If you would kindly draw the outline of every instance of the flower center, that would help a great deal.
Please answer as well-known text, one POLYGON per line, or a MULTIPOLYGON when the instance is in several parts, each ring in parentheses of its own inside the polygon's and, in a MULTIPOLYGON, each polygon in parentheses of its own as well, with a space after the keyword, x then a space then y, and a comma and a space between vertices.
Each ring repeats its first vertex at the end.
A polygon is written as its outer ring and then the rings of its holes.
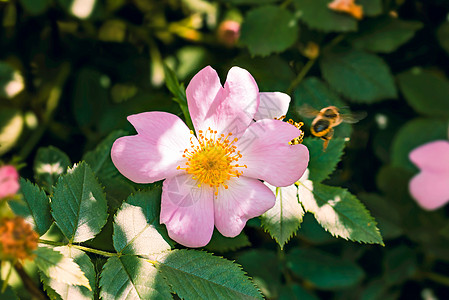
MULTIPOLYGON (((177 166, 177 169, 181 169, 192 175, 200 188, 202 184, 206 184, 211 187, 215 187, 215 194, 218 195, 218 187, 222 185, 227 189, 226 181, 233 177, 239 177, 244 173, 237 168, 245 168, 248 166, 236 164, 242 156, 241 152, 236 150, 234 143, 238 140, 237 138, 231 139, 232 133, 230 133, 226 136, 223 134, 217 136, 217 132, 209 128, 205 133, 201 130, 198 131, 198 137, 199 145, 194 144, 191 136, 191 147, 184 150, 183 157, 187 158, 186 167, 177 166)), ((193 136, 193 131, 190 132, 193 136)))

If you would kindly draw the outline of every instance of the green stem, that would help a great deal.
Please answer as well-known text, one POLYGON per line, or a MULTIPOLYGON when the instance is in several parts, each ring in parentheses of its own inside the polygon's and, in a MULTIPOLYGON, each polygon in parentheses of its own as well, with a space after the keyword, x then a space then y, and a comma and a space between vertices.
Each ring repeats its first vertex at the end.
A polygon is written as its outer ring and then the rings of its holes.
POLYGON ((426 278, 438 283, 443 284, 441 285, 449 286, 449 277, 437 273, 429 272, 422 272, 421 275, 426 278))
POLYGON ((287 8, 288 6, 292 1, 293 0, 286 0, 279 6, 282 8, 287 8))
POLYGON ((87 247, 79 245, 69 244, 64 244, 66 243, 52 241, 39 239, 39 243, 55 246, 67 246, 71 247, 88 252, 108 257, 118 256, 118 254, 116 253, 104 251, 87 247))
POLYGON ((8 285, 8 282, 12 273, 13 265, 13 263, 10 263, 9 271, 8 272, 4 281, 3 282, 2 288, 1 291, 2 295, 4 293, 8 285))
POLYGON ((282 273, 284 277, 287 284, 288 285, 292 284, 294 282, 288 270, 286 265, 285 252, 279 248, 278 247, 277 255, 280 262, 282 273))
POLYGON ((299 84, 307 74, 311 68, 314 64, 316 60, 317 59, 311 59, 306 63, 297 76, 292 82, 289 87, 287 91, 287 94, 291 94, 293 91, 299 84))

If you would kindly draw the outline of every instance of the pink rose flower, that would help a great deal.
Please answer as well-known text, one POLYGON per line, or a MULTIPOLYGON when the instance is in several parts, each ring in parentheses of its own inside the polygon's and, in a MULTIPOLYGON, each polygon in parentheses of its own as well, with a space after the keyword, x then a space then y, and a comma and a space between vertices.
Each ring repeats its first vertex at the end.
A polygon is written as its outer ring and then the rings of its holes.
POLYGON ((441 140, 425 144, 411 151, 409 155, 410 160, 420 169, 420 173, 413 177, 409 183, 409 189, 411 194, 421 207, 428 210, 434 210, 443 206, 449 201, 449 141, 441 140))
POLYGON ((246 70, 236 67, 231 68, 223 88, 215 70, 208 66, 195 75, 186 89, 189 110, 196 134, 188 128, 180 118, 173 114, 162 112, 147 112, 129 116, 128 120, 136 129, 138 135, 122 137, 115 141, 111 151, 111 157, 116 167, 125 176, 136 183, 150 183, 164 179, 162 192, 160 222, 166 225, 170 237, 177 242, 188 247, 203 247, 210 241, 215 226, 220 233, 228 237, 235 237, 242 231, 248 219, 261 215, 275 205, 275 195, 260 179, 276 186, 289 186, 298 180, 306 169, 309 158, 308 149, 303 145, 289 145, 289 141, 301 134, 300 130, 288 123, 273 119, 265 119, 279 116, 286 113, 290 97, 282 93, 259 93, 258 87, 254 79, 246 70))
POLYGON ((16 194, 20 187, 18 180, 19 180, 19 175, 15 167, 10 165, 5 165, 0 167, 0 199, 4 199, 5 198, 10 197, 16 194))

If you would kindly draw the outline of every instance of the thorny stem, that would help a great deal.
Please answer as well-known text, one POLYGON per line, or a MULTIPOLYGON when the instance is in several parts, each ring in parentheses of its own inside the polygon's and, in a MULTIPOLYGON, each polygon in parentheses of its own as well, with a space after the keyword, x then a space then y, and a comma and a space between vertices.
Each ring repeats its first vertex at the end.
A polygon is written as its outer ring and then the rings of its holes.
POLYGON ((55 246, 67 246, 71 247, 88 252, 100 255, 107 257, 111 257, 118 256, 118 254, 117 253, 109 252, 101 250, 91 248, 79 245, 60 243, 62 242, 57 242, 46 240, 39 239, 39 243, 55 246))
POLYGON ((42 300, 46 300, 47 298, 42 292, 35 284, 34 282, 25 271, 23 267, 20 263, 16 263, 15 262, 14 267, 17 273, 20 277, 25 287, 32 296, 37 299, 42 300))

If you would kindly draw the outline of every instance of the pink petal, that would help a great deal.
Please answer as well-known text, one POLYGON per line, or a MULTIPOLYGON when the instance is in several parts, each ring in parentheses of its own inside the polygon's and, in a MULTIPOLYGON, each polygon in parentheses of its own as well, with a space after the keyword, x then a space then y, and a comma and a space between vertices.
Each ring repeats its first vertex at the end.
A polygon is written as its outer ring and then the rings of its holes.
POLYGON ((232 132, 235 137, 241 136, 251 122, 256 112, 259 105, 259 96, 257 84, 249 72, 243 69, 236 67, 231 68, 228 74, 224 87, 219 86, 219 79, 215 71, 210 67, 206 67, 197 74, 188 85, 186 92, 189 109, 196 131, 201 130, 206 131, 209 127, 213 130, 226 134, 232 132))
POLYGON ((165 178, 174 176, 184 171, 175 169, 185 160, 182 156, 185 149, 190 147, 190 137, 193 137, 193 141, 197 142, 188 128, 178 116, 164 112, 148 112, 129 116, 128 119, 138 132, 138 135, 121 137, 114 142, 111 152, 111 157, 114 164, 117 168, 124 176, 133 181, 139 183, 151 183, 165 178))
POLYGON ((217 105, 215 100, 219 91, 223 89, 216 71, 212 67, 208 66, 198 72, 192 79, 186 89, 186 95, 191 119, 197 132, 201 129, 204 130, 209 126, 214 126, 213 120, 210 120, 211 116, 217 105))
POLYGON ((15 167, 14 167, 10 165, 7 165, 0 167, 0 199, 5 198, 9 196, 11 196, 17 193, 20 187, 18 180, 19 179, 19 175, 15 167))
POLYGON ((189 247, 202 247, 209 243, 212 236, 214 226, 213 189, 208 187, 198 187, 196 182, 187 173, 173 178, 169 178, 164 181, 162 194, 160 222, 166 225, 170 238, 183 245, 189 247))
POLYGON ((433 210, 438 208, 449 202, 449 169, 447 169, 446 172, 422 172, 417 175, 413 177, 409 184, 409 188, 411 195, 415 198, 419 205, 425 209, 429 210, 433 210))
POLYGON ((289 145, 288 142, 299 135, 301 131, 288 123, 277 120, 264 119, 253 123, 237 143, 237 150, 241 151, 242 157, 236 162, 240 165, 247 165, 247 168, 242 168, 243 176, 261 179, 273 185, 278 187, 291 185, 299 179, 307 168, 309 157, 308 148, 301 144, 295 145, 289 145))
POLYGON ((441 141, 436 141, 425 144, 417 148, 410 152, 409 157, 412 162, 419 168, 423 170, 439 170, 441 171, 449 169, 449 141, 439 140, 441 141))
POLYGON ((215 226, 222 235, 229 237, 235 237, 242 231, 248 219, 259 216, 274 206, 275 202, 275 195, 265 184, 258 180, 250 178, 241 177, 239 178, 232 178, 227 181, 228 189, 221 187, 218 190, 218 195, 214 198, 215 226))
POLYGON ((278 92, 263 92, 259 93, 260 99, 260 103, 257 111, 254 117, 255 120, 268 119, 280 118, 282 116, 287 114, 288 108, 291 100, 290 96, 284 93, 278 92))

